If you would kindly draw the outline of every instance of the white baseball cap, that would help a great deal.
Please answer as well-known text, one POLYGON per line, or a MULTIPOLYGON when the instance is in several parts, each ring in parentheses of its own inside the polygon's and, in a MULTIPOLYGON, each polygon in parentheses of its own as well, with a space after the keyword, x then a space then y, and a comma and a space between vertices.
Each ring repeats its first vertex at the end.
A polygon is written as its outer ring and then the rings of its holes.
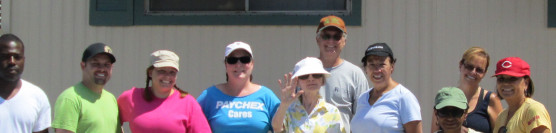
POLYGON ((234 51, 238 49, 243 49, 247 51, 251 56, 252 58, 253 56, 253 55, 250 45, 246 43, 239 41, 237 41, 227 45, 226 48, 225 53, 225 57, 226 57, 234 51))
POLYGON ((157 68, 162 67, 172 67, 179 71, 179 57, 174 52, 167 50, 157 50, 151 54, 151 65, 157 68))
POLYGON ((325 70, 322 63, 318 58, 312 57, 307 57, 297 62, 294 68, 292 79, 299 76, 311 74, 324 74, 325 77, 329 77, 330 75, 330 73, 325 70))

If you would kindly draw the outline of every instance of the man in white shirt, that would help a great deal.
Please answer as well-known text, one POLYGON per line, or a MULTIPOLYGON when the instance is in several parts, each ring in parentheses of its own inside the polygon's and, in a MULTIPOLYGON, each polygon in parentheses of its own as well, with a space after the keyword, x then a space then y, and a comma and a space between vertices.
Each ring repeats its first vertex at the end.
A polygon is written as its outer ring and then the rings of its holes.
POLYGON ((2 132, 13 133, 27 133, 31 132, 36 133, 47 133, 48 129, 51 125, 51 108, 47 97, 43 90, 33 84, 21 79, 21 75, 24 69, 24 63, 25 59, 24 52, 24 44, 16 35, 10 34, 5 34, 0 37, 0 115, 0 129, 2 132))

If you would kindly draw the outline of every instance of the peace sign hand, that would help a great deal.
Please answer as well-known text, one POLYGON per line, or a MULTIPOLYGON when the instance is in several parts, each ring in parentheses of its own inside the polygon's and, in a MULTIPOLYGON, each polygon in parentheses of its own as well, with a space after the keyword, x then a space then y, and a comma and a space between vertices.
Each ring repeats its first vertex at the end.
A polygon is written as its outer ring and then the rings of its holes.
POLYGON ((304 91, 302 90, 297 91, 299 92, 295 92, 295 90, 297 86, 298 78, 296 77, 292 79, 292 74, 291 72, 289 73, 284 75, 284 82, 283 82, 280 80, 278 80, 281 90, 281 96, 280 98, 281 102, 289 105, 289 104, 293 103, 293 101, 304 93, 304 91))

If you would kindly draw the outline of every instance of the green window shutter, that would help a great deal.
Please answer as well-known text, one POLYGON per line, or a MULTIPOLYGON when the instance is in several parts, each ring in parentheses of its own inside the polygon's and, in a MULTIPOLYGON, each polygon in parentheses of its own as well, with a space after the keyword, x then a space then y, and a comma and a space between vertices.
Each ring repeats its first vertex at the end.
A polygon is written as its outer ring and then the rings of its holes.
POLYGON ((556 0, 548 0, 548 10, 547 17, 548 21, 547 24, 548 22, 548 27, 556 27, 556 0))
POLYGON ((89 24, 95 26, 126 26, 133 25, 133 0, 90 0, 89 24))

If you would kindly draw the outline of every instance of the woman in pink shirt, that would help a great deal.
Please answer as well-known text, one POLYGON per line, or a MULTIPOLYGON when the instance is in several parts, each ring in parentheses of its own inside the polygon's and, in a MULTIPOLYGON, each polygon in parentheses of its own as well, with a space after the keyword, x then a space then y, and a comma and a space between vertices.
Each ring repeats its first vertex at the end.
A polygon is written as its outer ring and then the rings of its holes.
POLYGON ((207 133, 211 132, 205 116, 195 98, 190 95, 176 86, 177 74, 179 70, 179 58, 174 52, 166 50, 159 50, 151 53, 151 65, 147 69, 147 75, 146 88, 138 88, 134 87, 124 92, 117 100, 120 112, 121 122, 128 122, 132 132, 137 133, 146 132, 182 133, 187 132, 196 133, 200 132, 207 133), (148 85, 152 82, 152 86, 148 85))

